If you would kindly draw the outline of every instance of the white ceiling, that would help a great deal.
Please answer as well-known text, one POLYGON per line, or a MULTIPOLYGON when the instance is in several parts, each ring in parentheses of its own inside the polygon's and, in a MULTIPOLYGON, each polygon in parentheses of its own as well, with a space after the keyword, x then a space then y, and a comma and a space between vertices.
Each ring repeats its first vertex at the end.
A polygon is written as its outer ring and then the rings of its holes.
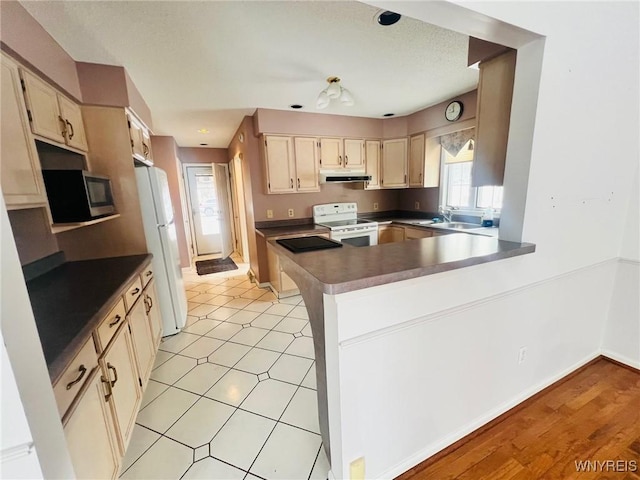
POLYGON ((290 104, 303 104, 303 111, 380 118, 384 113, 409 114, 475 88, 479 72, 466 68, 468 37, 406 17, 391 27, 380 27, 375 20, 377 9, 367 4, 350 1, 20 1, 27 10, 75 60, 124 66, 151 109, 155 134, 174 136, 179 146, 197 146, 203 143, 225 149, 244 116, 253 114, 257 107, 288 110, 290 104), (350 90, 356 101, 354 108, 335 105, 321 111, 315 109, 316 96, 327 85, 325 79, 333 75, 340 77, 344 87, 350 90), (208 128, 210 134, 197 133, 200 128, 208 128))

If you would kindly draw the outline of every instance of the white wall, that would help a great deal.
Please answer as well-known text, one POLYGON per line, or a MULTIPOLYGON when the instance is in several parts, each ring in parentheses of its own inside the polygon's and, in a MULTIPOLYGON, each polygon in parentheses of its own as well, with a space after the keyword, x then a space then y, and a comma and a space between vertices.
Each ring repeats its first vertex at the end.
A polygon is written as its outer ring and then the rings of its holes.
MULTIPOLYGON (((530 148, 520 131, 509 148, 507 166, 531 149, 527 191, 518 193, 525 202, 522 238, 538 245, 534 254, 397 284, 364 299, 348 295, 326 300, 327 322, 341 320, 333 338, 339 345, 329 352, 340 372, 328 392, 342 421, 338 430, 341 446, 332 441, 332 449, 340 447, 342 462, 332 465, 335 476, 348 475, 348 464, 363 454, 367 461, 367 478, 384 478, 399 474, 604 351, 618 353, 617 358, 635 365, 638 330, 638 228, 639 90, 639 3, 626 2, 468 2, 455 5, 432 2, 374 2, 369 3, 467 33, 474 31, 478 37, 520 47, 530 39, 525 32, 503 27, 482 14, 545 36, 537 107, 531 112, 531 104, 515 98, 511 125, 524 125, 526 119, 536 118, 530 148), (517 366, 517 351, 526 344, 529 353, 524 365, 517 366)), ((505 196, 522 186, 513 178, 505 184, 505 196)))

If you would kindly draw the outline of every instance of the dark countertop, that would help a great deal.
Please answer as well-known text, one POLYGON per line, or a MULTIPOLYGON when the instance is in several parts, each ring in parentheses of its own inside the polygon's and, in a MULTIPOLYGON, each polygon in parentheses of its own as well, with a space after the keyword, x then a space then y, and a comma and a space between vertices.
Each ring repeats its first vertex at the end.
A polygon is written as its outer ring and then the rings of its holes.
MULTIPOLYGON (((310 280, 320 283, 325 294, 337 294, 357 290, 498 260, 535 252, 535 244, 511 242, 478 235, 470 235, 462 233, 451 234, 402 242, 389 243, 367 247, 352 247, 348 245, 342 248, 295 254, 278 245, 274 240, 268 240, 268 247, 273 249, 279 256, 294 263, 303 270, 303 274, 310 280)), ((283 265, 287 271, 286 260, 283 265)))
POLYGON ((256 229, 256 232, 263 237, 267 239, 289 235, 302 234, 318 234, 329 233, 330 229, 326 227, 322 227, 311 223, 309 224, 264 228, 256 229))
POLYGON ((144 268, 151 260, 152 256, 148 254, 70 262, 64 264, 26 283, 40 338, 52 383, 56 381, 66 366, 70 362, 99 323, 114 305, 127 286, 144 268))

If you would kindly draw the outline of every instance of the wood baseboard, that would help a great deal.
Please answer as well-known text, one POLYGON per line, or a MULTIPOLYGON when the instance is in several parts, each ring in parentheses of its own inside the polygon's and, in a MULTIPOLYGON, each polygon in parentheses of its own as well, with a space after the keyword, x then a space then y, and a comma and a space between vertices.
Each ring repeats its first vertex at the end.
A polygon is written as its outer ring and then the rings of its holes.
POLYGON ((640 369, 634 367, 625 363, 619 361, 609 357, 605 355, 602 355, 598 358, 601 358, 612 363, 617 365, 618 366, 628 369, 636 373, 640 373, 640 369))
POLYGON ((533 395, 504 413, 447 447, 433 455, 396 478, 395 480, 405 480, 410 478, 422 470, 427 468, 453 452, 480 435, 499 424, 508 418, 534 402, 545 394, 561 385, 592 365, 603 359, 632 370, 637 373, 640 372, 634 368, 611 359, 602 355, 600 355, 562 378, 533 395))

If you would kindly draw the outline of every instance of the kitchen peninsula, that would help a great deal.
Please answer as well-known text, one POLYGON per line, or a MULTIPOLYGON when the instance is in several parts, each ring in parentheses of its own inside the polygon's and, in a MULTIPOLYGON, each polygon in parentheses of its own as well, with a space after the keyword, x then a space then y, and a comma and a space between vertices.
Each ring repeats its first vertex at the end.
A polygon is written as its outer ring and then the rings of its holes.
POLYGON ((346 245, 342 248, 295 254, 269 239, 268 248, 279 257, 281 267, 298 285, 307 308, 313 333, 316 364, 319 419, 323 441, 335 478, 347 478, 350 464, 362 457, 367 457, 367 475, 377 478, 385 474, 383 465, 405 458, 410 445, 402 440, 402 428, 416 428, 421 442, 425 444, 425 435, 439 441, 437 429, 421 431, 421 426, 439 422, 438 414, 419 407, 425 384, 423 379, 430 379, 443 401, 456 403, 455 387, 445 395, 440 394, 445 380, 435 378, 442 366, 426 360, 430 352, 455 350, 457 337, 469 332, 457 332, 454 321, 449 324, 454 330, 448 335, 441 327, 441 312, 449 299, 431 295, 433 282, 445 279, 463 289, 466 268, 483 268, 485 264, 499 260, 518 262, 516 257, 535 252, 535 244, 503 241, 495 238, 459 233, 409 241, 362 247, 346 245), (383 459, 368 438, 387 438, 387 451, 383 459), (341 418, 350 418, 347 424, 341 418))

